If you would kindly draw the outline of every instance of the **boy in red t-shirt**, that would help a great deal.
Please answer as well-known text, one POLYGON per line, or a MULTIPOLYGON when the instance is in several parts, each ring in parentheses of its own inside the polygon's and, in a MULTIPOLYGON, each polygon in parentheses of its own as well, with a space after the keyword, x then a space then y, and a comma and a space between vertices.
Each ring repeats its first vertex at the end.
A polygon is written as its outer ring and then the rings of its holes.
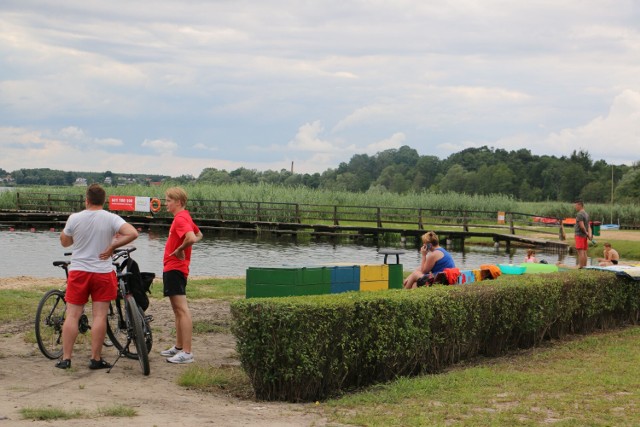
POLYGON ((166 190, 165 195, 167 211, 173 215, 174 219, 171 225, 165 248, 163 260, 163 295, 169 297, 175 318, 176 330, 176 344, 169 349, 162 351, 161 355, 167 357, 167 362, 181 364, 194 362, 191 346, 192 340, 192 320, 186 297, 186 288, 192 249, 191 246, 202 239, 202 233, 192 219, 189 213, 185 208, 187 200, 187 194, 182 188, 173 187, 166 190))

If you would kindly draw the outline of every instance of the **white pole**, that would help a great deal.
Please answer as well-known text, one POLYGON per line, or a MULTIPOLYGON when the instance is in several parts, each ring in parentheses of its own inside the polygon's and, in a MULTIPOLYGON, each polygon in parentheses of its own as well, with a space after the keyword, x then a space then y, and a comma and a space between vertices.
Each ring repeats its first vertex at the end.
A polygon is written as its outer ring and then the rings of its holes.
POLYGON ((612 169, 611 182, 612 180, 611 189, 611 199, 610 218, 610 224, 613 224, 613 218, 612 220, 613 214, 613 210, 614 190, 614 166, 612 163, 612 169))

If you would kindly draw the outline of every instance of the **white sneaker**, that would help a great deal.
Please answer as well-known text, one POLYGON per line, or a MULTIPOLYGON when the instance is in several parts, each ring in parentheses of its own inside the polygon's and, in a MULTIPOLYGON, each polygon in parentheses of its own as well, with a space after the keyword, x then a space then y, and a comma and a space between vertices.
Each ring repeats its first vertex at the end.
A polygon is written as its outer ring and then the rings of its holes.
POLYGON ((172 347, 166 350, 161 351, 160 354, 165 357, 170 357, 174 356, 180 352, 182 351, 180 350, 179 350, 174 346, 172 346, 172 347))
POLYGON ((167 362, 171 363, 180 364, 184 364, 191 363, 194 361, 193 354, 191 353, 187 353, 183 351, 181 351, 175 355, 174 356, 167 359, 167 362))

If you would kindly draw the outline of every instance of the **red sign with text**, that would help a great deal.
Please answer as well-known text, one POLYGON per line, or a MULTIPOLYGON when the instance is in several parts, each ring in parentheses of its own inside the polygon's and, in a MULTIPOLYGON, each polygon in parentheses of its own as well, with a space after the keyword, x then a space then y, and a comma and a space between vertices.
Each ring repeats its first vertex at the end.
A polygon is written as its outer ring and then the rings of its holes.
POLYGON ((109 196, 109 210, 131 211, 135 211, 136 200, 135 196, 109 196))

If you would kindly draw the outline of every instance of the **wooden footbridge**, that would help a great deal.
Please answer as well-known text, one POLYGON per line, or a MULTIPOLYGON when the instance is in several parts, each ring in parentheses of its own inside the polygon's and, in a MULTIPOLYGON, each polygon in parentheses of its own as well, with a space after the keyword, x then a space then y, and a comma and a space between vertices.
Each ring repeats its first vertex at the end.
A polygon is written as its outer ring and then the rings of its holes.
MULTIPOLYGON (((366 206, 322 205, 293 203, 213 200, 189 200, 188 208, 196 222, 204 230, 243 234, 248 233, 296 237, 306 235, 316 238, 347 239, 358 241, 372 240, 376 242, 386 235, 398 235, 402 241, 413 239, 417 240, 427 231, 435 231, 442 241, 454 241, 463 246, 466 239, 475 237, 492 239, 496 244, 518 244, 560 251, 568 250, 569 246, 564 238, 564 231, 561 221, 552 223, 537 221, 537 217, 529 214, 510 212, 451 210, 420 208, 366 206)), ((76 195, 65 196, 40 193, 18 193, 16 210, 0 210, 0 230, 10 228, 61 228, 70 214, 84 208, 83 198, 76 195)), ((163 209, 157 213, 147 212, 115 211, 135 226, 144 229, 168 227, 173 218, 163 209)))

